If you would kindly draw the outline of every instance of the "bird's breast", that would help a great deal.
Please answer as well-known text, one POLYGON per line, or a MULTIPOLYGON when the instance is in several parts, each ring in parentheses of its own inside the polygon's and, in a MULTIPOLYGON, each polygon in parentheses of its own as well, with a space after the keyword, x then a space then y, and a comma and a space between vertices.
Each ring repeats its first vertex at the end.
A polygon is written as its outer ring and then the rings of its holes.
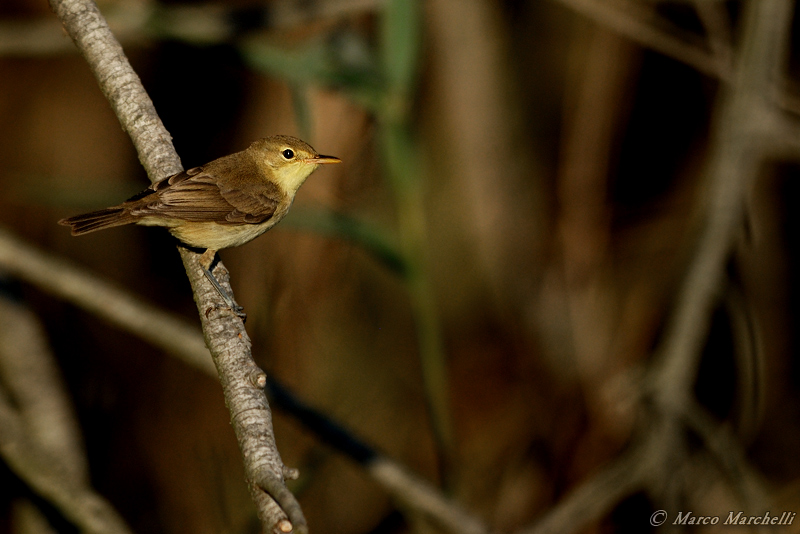
POLYGON ((271 219, 263 223, 259 224, 227 225, 211 222, 187 222, 169 227, 169 231, 182 242, 193 247, 217 250, 243 245, 270 229, 277 221, 271 219))

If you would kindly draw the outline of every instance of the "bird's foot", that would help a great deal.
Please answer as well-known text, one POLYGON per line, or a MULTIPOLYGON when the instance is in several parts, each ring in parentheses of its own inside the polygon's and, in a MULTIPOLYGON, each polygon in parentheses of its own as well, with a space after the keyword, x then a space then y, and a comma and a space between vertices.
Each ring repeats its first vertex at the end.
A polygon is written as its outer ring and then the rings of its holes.
POLYGON ((243 311, 243 307, 236 305, 229 305, 226 303, 222 305, 213 305, 207 308, 205 312, 207 319, 212 312, 221 309, 223 309, 232 313, 238 317, 244 322, 246 322, 247 314, 243 311))
MULTIPOLYGON (((220 284, 209 269, 205 268, 201 263, 201 267, 205 276, 211 283, 217 291, 225 303, 225 305, 233 314, 242 319, 243 322, 246 321, 246 314, 243 310, 244 308, 235 303, 232 297, 220 284)), ((209 308, 206 312, 206 316, 213 310, 209 308)))

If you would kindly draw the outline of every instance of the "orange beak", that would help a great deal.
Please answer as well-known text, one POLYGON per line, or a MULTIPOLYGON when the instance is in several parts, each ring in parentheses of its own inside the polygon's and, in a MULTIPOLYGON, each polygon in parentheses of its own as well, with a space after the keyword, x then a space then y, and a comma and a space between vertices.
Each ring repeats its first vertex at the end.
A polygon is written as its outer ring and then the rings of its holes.
POLYGON ((322 155, 318 155, 317 157, 305 159, 305 163, 314 164, 324 164, 339 163, 342 161, 338 158, 333 156, 322 155))

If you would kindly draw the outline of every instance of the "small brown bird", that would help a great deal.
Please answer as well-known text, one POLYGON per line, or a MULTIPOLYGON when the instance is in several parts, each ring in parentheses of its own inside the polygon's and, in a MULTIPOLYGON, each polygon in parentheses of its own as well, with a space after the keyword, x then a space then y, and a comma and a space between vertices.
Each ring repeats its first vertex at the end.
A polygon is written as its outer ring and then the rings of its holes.
POLYGON ((218 250, 244 244, 270 229, 286 215, 299 188, 310 174, 321 164, 341 162, 337 157, 320 155, 308 144, 294 137, 278 135, 255 141, 245 150, 215 160, 205 165, 187 170, 154 183, 147 189, 119 205, 101 210, 60 220, 59 224, 72 227, 72 235, 80 235, 107 228, 129 224, 165 227, 183 243, 192 247, 205 250, 200 259, 200 264, 206 276, 220 293, 228 306, 239 314, 241 310, 221 287, 210 271, 218 250))

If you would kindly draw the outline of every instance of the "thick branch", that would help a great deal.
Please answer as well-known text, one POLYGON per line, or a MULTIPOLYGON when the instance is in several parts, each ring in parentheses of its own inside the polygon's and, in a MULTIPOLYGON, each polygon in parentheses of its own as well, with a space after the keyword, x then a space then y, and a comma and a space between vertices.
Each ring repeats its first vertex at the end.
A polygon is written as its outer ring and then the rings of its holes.
MULTIPOLYGON (((251 485, 260 480, 278 478, 282 483, 284 468, 275 444, 270 413, 264 392, 247 379, 256 367, 250 349, 250 343, 241 320, 225 308, 213 287, 204 279, 195 254, 181 248, 181 253, 200 314, 205 339, 218 371, 244 460, 247 478, 251 485)), ((131 137, 144 167, 153 181, 181 171, 181 163, 171 143, 171 138, 161 122, 150 99, 96 5, 91 0, 51 0, 51 6, 91 68, 101 88, 118 117, 123 128, 131 137)), ((253 492, 264 530, 269 532, 279 528, 286 533, 286 516, 273 499, 266 498, 256 485, 253 492)), ((290 519, 298 532, 305 532, 305 520, 290 493, 290 519)), ((218 263, 217 278, 227 278, 225 268, 218 263)), ((282 499, 289 492, 279 492, 282 499)))

